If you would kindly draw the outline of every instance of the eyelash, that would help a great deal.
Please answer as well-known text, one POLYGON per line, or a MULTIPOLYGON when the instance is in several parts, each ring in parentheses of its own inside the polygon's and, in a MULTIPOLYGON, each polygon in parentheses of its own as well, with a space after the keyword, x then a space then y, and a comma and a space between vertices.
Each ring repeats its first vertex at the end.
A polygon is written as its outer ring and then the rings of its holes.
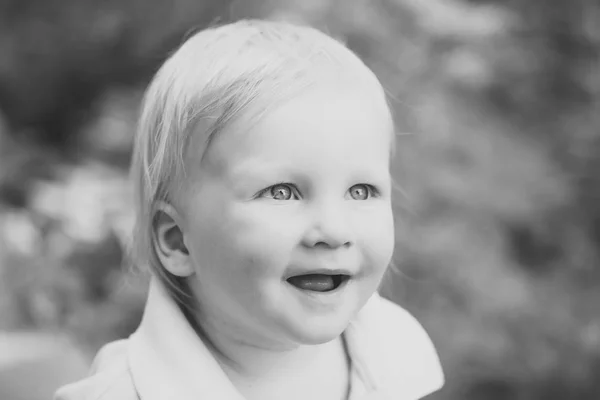
MULTIPOLYGON (((292 196, 300 197, 299 195, 299 191, 296 185, 292 183, 285 182, 281 182, 270 186, 262 190, 258 193, 256 197, 259 198, 264 197, 264 195, 270 192, 274 188, 278 186, 287 186, 290 190, 292 196)), ((367 188, 369 196, 365 200, 380 196, 379 190, 374 186, 369 184, 363 183, 352 185, 349 190, 350 190, 356 186, 363 186, 367 188)), ((289 201, 287 200, 281 200, 284 201, 289 201)))

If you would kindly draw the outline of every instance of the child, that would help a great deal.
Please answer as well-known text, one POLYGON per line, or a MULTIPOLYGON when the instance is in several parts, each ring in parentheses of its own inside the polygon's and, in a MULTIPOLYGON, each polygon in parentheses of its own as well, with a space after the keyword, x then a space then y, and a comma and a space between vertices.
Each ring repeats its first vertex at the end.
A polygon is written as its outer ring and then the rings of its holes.
POLYGON ((346 47, 317 30, 283 23, 251 20, 208 29, 191 37, 160 69, 146 93, 131 167, 137 194, 137 226, 133 248, 137 263, 151 267, 153 275, 144 317, 137 331, 128 338, 108 345, 98 353, 91 377, 59 390, 56 399, 165 400, 225 399, 229 400, 312 399, 317 400, 418 399, 442 387, 443 376, 437 355, 424 329, 406 311, 375 294, 393 254, 394 236, 389 165, 394 141, 394 126, 382 87, 372 72, 346 47))

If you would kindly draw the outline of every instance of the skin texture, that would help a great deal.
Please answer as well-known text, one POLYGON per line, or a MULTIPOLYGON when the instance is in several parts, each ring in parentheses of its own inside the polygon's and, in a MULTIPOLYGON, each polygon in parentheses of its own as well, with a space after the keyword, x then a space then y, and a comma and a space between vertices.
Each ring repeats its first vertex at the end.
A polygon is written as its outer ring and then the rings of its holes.
POLYGON ((347 82, 335 81, 313 87, 276 108, 250 130, 243 130, 243 119, 215 138, 205 158, 192 157, 185 194, 177 204, 162 208, 168 217, 158 230, 160 257, 168 271, 188 278, 196 300, 200 323, 223 353, 256 375, 289 365, 307 365, 316 370, 315 361, 323 358, 322 365, 336 368, 341 365, 326 361, 343 355, 338 338, 358 311, 376 290, 392 256, 394 236, 389 165, 393 124, 382 93, 374 88, 354 87, 347 82), (310 272, 316 269, 340 270, 352 276, 347 285, 333 294, 310 294, 299 290, 285 280, 291 275, 310 272), (187 251, 173 244, 180 237, 187 251), (261 369, 256 364, 272 366, 261 369))

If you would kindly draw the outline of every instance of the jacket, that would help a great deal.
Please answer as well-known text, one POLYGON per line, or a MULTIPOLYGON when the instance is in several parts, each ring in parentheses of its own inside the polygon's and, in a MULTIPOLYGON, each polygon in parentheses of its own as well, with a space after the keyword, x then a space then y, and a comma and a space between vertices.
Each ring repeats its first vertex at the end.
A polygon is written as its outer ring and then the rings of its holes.
MULTIPOLYGON (((128 338, 107 344, 97 354, 88 377, 59 389, 54 400, 196 400, 207 399, 242 400, 241 396, 234 387, 208 349, 198 337, 176 304, 157 281, 152 280, 143 317, 138 329, 128 338)), ((402 308, 375 293, 344 332, 349 355, 352 361, 351 384, 351 400, 376 399, 399 399, 414 400, 419 399, 441 388, 445 380, 437 353, 428 335, 415 318, 402 308)))

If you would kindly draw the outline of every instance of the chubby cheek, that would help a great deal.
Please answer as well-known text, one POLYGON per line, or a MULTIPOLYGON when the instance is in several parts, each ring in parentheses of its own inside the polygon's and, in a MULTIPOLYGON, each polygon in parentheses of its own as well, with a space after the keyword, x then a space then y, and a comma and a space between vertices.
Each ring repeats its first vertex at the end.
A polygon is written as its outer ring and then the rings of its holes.
POLYGON ((366 220, 361 220, 361 229, 359 229, 358 243, 363 256, 364 266, 365 270, 369 273, 380 277, 386 270, 391 260, 393 254, 395 242, 394 229, 394 220, 391 210, 383 209, 366 220))
MULTIPOLYGON (((260 205, 243 203, 232 206, 229 211, 230 218, 225 236, 232 240, 233 250, 236 254, 241 272, 249 279, 275 278, 280 279, 290 259, 291 254, 300 241, 301 231, 299 217, 283 207, 271 206, 268 210, 260 205)), ((265 280, 265 283, 272 282, 272 280, 265 280)))

